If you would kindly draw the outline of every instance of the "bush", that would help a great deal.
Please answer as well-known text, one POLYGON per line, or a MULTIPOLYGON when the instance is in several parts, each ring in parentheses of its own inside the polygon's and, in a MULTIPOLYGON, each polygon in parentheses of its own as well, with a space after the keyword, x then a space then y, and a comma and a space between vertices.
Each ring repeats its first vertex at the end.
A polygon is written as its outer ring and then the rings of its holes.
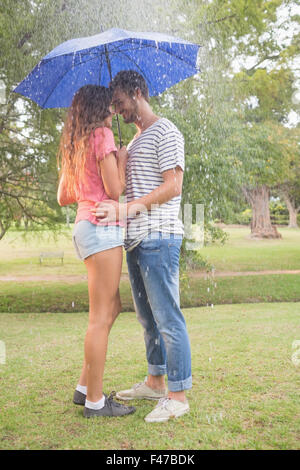
POLYGON ((270 215, 272 224, 279 225, 288 225, 289 221, 289 214, 285 204, 283 203, 279 200, 271 200, 269 205, 270 211, 270 215))
POLYGON ((234 221, 234 223, 244 225, 249 225, 251 221, 252 215, 252 210, 249 208, 238 214, 235 214, 234 221))

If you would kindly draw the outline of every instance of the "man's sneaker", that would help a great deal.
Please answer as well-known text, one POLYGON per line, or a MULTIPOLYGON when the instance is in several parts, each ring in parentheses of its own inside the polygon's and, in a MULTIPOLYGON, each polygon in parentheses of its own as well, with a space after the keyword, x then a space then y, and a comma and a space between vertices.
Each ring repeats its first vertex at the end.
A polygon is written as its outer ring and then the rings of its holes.
POLYGON ((113 392, 107 397, 105 394, 105 402, 104 407, 98 410, 91 409, 86 407, 84 409, 84 417, 88 418, 101 416, 114 417, 122 416, 134 413, 137 410, 132 406, 128 407, 113 400, 114 392, 113 392))
POLYGON ((176 418, 188 412, 189 410, 189 406, 188 402, 182 402, 172 399, 168 398, 160 399, 157 405, 152 412, 148 414, 145 418, 145 422, 163 422, 167 421, 172 418, 176 418))
POLYGON ((147 386, 146 383, 147 377, 144 382, 136 383, 131 389, 120 391, 116 393, 116 398, 126 401, 135 399, 139 399, 158 400, 167 396, 167 392, 166 389, 160 390, 154 390, 147 386))
POLYGON ((86 395, 81 392, 77 390, 75 390, 73 397, 73 403, 77 405, 85 405, 86 395))

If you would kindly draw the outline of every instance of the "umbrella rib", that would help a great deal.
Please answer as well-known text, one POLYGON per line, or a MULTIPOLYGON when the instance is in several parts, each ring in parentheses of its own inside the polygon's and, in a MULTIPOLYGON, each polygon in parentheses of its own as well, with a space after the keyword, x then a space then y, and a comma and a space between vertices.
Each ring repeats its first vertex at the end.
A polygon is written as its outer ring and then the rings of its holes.
POLYGON ((101 75, 103 63, 103 57, 102 55, 100 56, 101 60, 99 70, 99 85, 100 87, 101 75))
MULTIPOLYGON (((120 53, 122 54, 140 70, 142 76, 144 76, 144 72, 143 71, 135 61, 133 61, 133 59, 122 51, 118 51, 119 55, 120 53)), ((150 77, 147 77, 148 81, 150 81, 149 78, 150 77)), ((152 86, 153 86, 152 82, 150 82, 152 86)))
MULTIPOLYGON (((70 69, 66 71, 55 85, 47 96, 47 97, 44 101, 44 105, 48 100, 51 95, 57 86, 70 71, 70 69)), ((85 61, 80 63, 81 64, 75 64, 77 65, 73 68, 77 67, 76 66, 84 63, 84 64, 90 61, 94 60, 94 58, 89 58, 89 59, 85 61)), ((102 54, 101 57, 102 59, 102 54)), ((102 67, 102 64, 101 65, 102 67)))
POLYGON ((57 86, 62 80, 69 72, 69 70, 67 70, 62 76, 56 84, 55 82, 55 85, 51 90, 49 94, 48 94, 46 99, 45 99, 43 104, 45 105, 49 98, 50 97, 57 86))

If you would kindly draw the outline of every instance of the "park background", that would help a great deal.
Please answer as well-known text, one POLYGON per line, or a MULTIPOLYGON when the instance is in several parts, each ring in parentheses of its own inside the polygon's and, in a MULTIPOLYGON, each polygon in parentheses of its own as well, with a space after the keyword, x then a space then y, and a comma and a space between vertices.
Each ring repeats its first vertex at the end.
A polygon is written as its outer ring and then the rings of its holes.
MULTIPOLYGON (((121 1, 71 0, 1 0, 0 5, 0 285, 0 338, 2 349, 0 368, 0 449, 299 449, 300 236, 299 65, 300 1, 278 0, 162 0, 121 1), (181 257, 181 300, 192 344, 193 388, 189 395, 191 414, 165 425, 146 426, 142 418, 152 409, 153 403, 135 403, 137 411, 133 416, 98 422, 84 422, 81 410, 72 405, 72 396, 83 358, 83 343, 87 322, 88 300, 85 267, 75 256, 70 237, 77 207, 60 208, 55 200, 58 177, 56 158, 59 140, 66 109, 42 110, 34 103, 11 91, 48 51, 67 39, 95 34, 112 27, 141 31, 161 31, 201 44, 199 56, 200 74, 173 87, 160 96, 150 99, 156 113, 172 120, 185 135, 186 163, 182 204, 204 204, 204 247, 197 251, 187 250, 184 242, 181 257), (63 264, 59 258, 40 259, 40 252, 64 252, 63 264)), ((123 309, 111 333, 105 379, 108 392, 144 379, 146 368, 142 330, 135 317, 125 259, 120 287, 123 309)), ((120 123, 124 142, 128 143, 135 133, 135 127, 120 123)))

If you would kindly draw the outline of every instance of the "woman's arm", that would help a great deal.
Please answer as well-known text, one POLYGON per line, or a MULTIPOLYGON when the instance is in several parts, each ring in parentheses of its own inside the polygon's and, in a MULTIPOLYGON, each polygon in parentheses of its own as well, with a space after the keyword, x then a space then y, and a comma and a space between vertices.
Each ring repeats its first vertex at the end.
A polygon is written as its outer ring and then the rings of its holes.
POLYGON ((76 194, 69 195, 66 188, 64 175, 63 173, 60 179, 57 194, 57 200, 59 205, 62 206, 68 205, 77 202, 75 195, 76 194))
POLYGON ((108 196, 113 200, 118 200, 120 196, 123 192, 125 188, 125 177, 127 157, 127 151, 125 146, 117 152, 117 156, 112 152, 106 155, 104 159, 100 161, 100 166, 102 179, 104 186, 105 191, 108 196))
POLYGON ((126 185, 126 167, 128 158, 128 154, 126 146, 123 146, 122 148, 118 150, 117 154, 118 168, 120 181, 123 188, 122 193, 124 192, 126 185))

